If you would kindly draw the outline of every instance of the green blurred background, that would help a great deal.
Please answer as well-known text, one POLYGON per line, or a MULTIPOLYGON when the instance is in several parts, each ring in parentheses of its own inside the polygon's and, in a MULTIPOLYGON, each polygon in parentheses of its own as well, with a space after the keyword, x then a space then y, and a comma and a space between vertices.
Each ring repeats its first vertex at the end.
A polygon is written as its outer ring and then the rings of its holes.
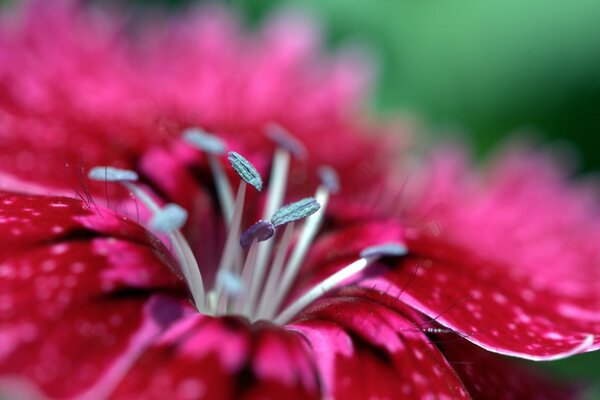
MULTIPOLYGON (((513 132, 524 128, 534 131, 545 141, 571 143, 579 156, 579 173, 600 169, 600 143, 597 138, 600 131, 600 0, 573 0, 569 2, 553 0, 419 0, 231 0, 226 2, 239 10, 249 24, 254 24, 279 7, 292 5, 312 12, 324 26, 328 45, 335 48, 340 42, 356 41, 368 47, 378 60, 381 75, 372 102, 375 111, 381 113, 399 113, 417 118, 428 131, 440 135, 464 135, 481 157, 513 132)), ((563 361, 544 364, 553 374, 596 382, 590 397, 600 399, 600 354, 586 354, 563 361)), ((129 0, 143 6, 150 4, 172 7, 185 7, 191 0, 129 0)))

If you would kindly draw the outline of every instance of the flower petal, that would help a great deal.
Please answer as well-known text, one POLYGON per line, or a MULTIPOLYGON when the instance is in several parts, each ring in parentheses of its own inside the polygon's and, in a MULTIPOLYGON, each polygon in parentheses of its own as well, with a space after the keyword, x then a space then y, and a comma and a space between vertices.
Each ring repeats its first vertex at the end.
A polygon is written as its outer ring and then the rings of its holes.
POLYGON ((459 247, 452 246, 440 240, 422 238, 408 242, 412 255, 403 259, 382 278, 368 279, 360 283, 365 287, 378 290, 385 295, 397 298, 427 315, 439 323, 460 333, 472 342, 490 351, 535 360, 545 360, 558 359, 600 347, 600 307, 589 297, 576 298, 555 293, 536 286, 521 274, 508 274, 505 269, 477 257, 459 247))
POLYGON ((290 328, 301 332, 309 341, 322 377, 326 394, 337 399, 396 398, 403 396, 407 398, 440 398, 452 399, 469 397, 460 380, 438 349, 413 322, 379 303, 360 297, 341 294, 324 299, 304 313, 290 328))
MULTIPOLYGON (((36 245, 75 239, 79 237, 92 237, 102 235, 122 238, 155 248, 164 258, 168 259, 168 252, 156 238, 140 225, 99 206, 79 200, 64 197, 38 196, 4 192, 0 191, 0 236, 6 240, 0 241, 0 259, 11 256, 18 250, 24 250, 36 245)), ((174 260, 167 260, 172 264, 174 260)))
POLYGON ((89 207, 81 201, 67 198, 32 196, 0 193, 0 233, 4 239, 0 243, 0 391, 27 386, 53 397, 67 397, 86 394, 97 396, 110 391, 140 352, 153 338, 189 307, 169 295, 160 295, 161 291, 185 293, 185 287, 169 267, 172 262, 156 239, 137 224, 94 206, 89 207))
POLYGON ((151 248, 112 238, 83 239, 39 246, 4 259, 0 267, 3 273, 0 277, 0 374, 3 379, 16 378, 32 381, 47 397, 68 397, 85 394, 99 396, 112 388, 139 354, 157 334, 184 312, 185 308, 179 301, 169 296, 157 294, 162 290, 181 289, 180 283, 151 248), (158 293, 152 296, 150 289, 158 293))
POLYGON ((540 372, 505 357, 488 352, 453 334, 439 334, 433 339, 444 354, 450 361, 473 398, 507 400, 518 399, 559 400, 580 398, 582 388, 575 385, 570 385, 551 379, 540 372))
POLYGON ((214 318, 195 314, 176 324, 140 358, 114 394, 115 399, 144 398, 170 398, 179 400, 200 398, 219 399, 320 399, 318 382, 312 362, 308 357, 304 342, 299 335, 265 323, 250 325, 247 321, 234 318, 214 318))

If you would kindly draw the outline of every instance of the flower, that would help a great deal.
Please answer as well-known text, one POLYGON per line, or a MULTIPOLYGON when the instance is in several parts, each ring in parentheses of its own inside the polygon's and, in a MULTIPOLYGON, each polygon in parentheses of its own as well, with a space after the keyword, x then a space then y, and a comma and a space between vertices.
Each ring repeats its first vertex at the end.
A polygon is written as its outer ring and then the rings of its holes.
POLYGON ((597 349, 600 324, 597 281, 588 277, 597 273, 595 192, 569 184, 543 156, 510 152, 486 178, 471 171, 462 156, 445 152, 415 168, 395 201, 399 185, 386 157, 393 141, 361 134, 377 129, 356 119, 355 100, 361 98, 362 84, 355 79, 356 63, 317 58, 313 32, 295 19, 281 17, 266 28, 261 39, 244 37, 229 14, 220 9, 193 11, 174 24, 160 20, 134 27, 75 4, 38 2, 23 11, 16 23, 4 26, 1 54, 12 54, 0 62, 0 129, 5 146, 1 155, 0 240, 0 393, 14 398, 343 398, 562 398, 578 394, 576 388, 555 385, 504 356, 546 361, 597 349))

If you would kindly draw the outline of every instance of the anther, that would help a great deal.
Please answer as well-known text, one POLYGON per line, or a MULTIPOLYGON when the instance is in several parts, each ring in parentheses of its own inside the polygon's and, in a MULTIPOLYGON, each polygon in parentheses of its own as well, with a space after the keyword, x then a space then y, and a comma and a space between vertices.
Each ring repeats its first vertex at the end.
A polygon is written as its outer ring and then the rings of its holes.
POLYGON ((237 297, 242 293, 244 289, 244 285, 242 279, 237 275, 230 271, 224 270, 218 272, 217 277, 217 283, 222 287, 225 294, 232 297, 237 297))
POLYGON ((272 224, 276 227, 305 218, 313 214, 319 210, 320 206, 318 202, 314 198, 309 197, 287 205, 277 211, 271 219, 272 224))
POLYGON ((188 215, 187 211, 177 204, 171 203, 165 206, 158 212, 153 215, 149 223, 151 228, 157 231, 167 233, 177 230, 183 227, 187 221, 188 215))
POLYGON ((339 192, 340 188, 340 184, 338 175, 336 171, 332 167, 328 166, 321 166, 318 170, 318 174, 320 179, 322 183, 327 189, 331 193, 335 194, 339 192))
POLYGON ((138 180, 138 174, 134 171, 122 169, 117 168, 109 166, 96 166, 88 171, 88 177, 93 180, 103 181, 108 182, 133 182, 138 180))
POLYGON ((408 249, 405 245, 394 243, 387 243, 383 244, 369 247, 361 251, 360 256, 362 258, 368 258, 391 257, 396 257, 403 256, 408 254, 408 249))
POLYGON ((266 131, 265 135, 280 147, 286 150, 293 155, 298 158, 304 158, 306 155, 306 149, 303 143, 290 134, 287 130, 278 124, 274 123, 269 123, 266 127, 266 131))
POLYGON ((270 239, 273 235, 275 231, 274 225, 269 221, 264 220, 260 220, 251 226, 241 235, 240 239, 240 243, 242 247, 246 248, 250 246, 254 240, 261 242, 270 239))
POLYGON ((251 163, 238 153, 232 151, 228 153, 228 159, 231 165, 240 177, 241 179, 254 187, 261 192, 263 183, 260 175, 253 165, 251 163))
POLYGON ((183 132, 183 138, 187 143, 200 150, 210 154, 215 154, 217 155, 224 154, 226 150, 226 145, 224 141, 217 137, 206 132, 199 128, 189 128, 183 132))

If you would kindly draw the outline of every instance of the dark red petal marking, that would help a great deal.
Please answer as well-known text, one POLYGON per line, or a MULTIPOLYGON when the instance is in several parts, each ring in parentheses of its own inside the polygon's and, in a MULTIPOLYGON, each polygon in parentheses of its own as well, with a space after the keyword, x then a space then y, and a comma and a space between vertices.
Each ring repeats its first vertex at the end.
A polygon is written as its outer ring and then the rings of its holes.
POLYGON ((319 388, 313 365, 308 357, 303 339, 298 335, 266 323, 261 323, 251 326, 243 320, 232 318, 213 318, 195 314, 176 324, 156 343, 139 360, 115 392, 114 398, 119 399, 141 398, 156 399, 166 398, 178 400, 199 398, 216 399, 320 399, 319 388))
POLYGON ((383 277, 365 280, 360 285, 378 290, 416 308, 443 325, 461 333, 474 343, 490 351, 536 360, 553 359, 600 348, 600 305, 591 298, 585 296, 579 298, 538 288, 523 275, 507 273, 507 267, 500 268, 492 263, 475 257, 462 249, 450 246, 439 240, 423 240, 409 241, 408 246, 415 255, 404 258, 383 277))
POLYGON ((398 398, 446 399, 469 398, 460 380, 434 344, 409 320, 388 308, 368 299, 341 295, 321 300, 317 305, 311 308, 289 327, 304 334, 308 339, 315 356, 327 395, 339 399, 398 398))
POLYGON ((181 316, 189 306, 173 297, 153 293, 178 291, 185 294, 180 282, 167 268, 151 247, 112 238, 83 239, 38 246, 3 259, 0 268, 0 380, 14 376, 29 380, 48 396, 69 397, 87 393, 97 397, 112 389, 139 354, 154 338, 174 320, 181 316))
MULTIPOLYGON (((93 204, 89 205, 85 204, 80 200, 62 197, 37 196, 0 192, 0 257, 0 261, 5 258, 13 256, 17 251, 26 250, 37 245, 92 236, 103 235, 122 238, 155 248, 166 256, 167 252, 163 245, 145 229, 136 223, 116 214, 112 211, 93 204)), ((0 278, 2 273, 0 268, 0 278)))
POLYGON ((560 400, 581 398, 582 387, 566 384, 543 375, 539 371, 516 362, 506 357, 488 352, 452 334, 439 334, 433 339, 450 362, 473 398, 478 399, 486 399, 509 400, 517 399, 530 400, 560 400))

